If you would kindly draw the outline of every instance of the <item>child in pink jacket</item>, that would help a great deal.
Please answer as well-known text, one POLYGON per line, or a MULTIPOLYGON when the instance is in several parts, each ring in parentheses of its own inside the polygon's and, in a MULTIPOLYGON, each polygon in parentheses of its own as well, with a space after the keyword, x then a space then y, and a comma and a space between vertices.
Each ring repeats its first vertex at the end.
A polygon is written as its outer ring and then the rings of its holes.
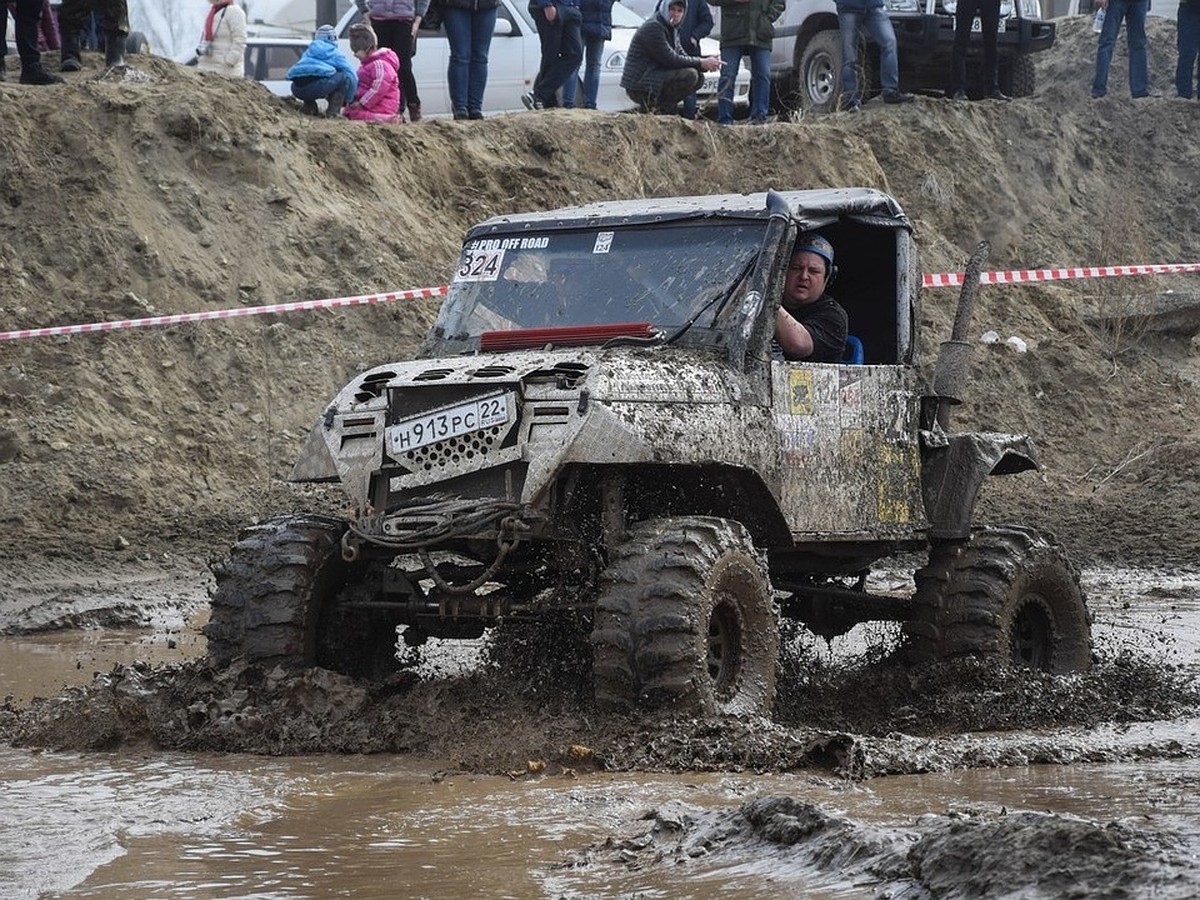
POLYGON ((387 48, 378 49, 376 36, 370 26, 364 23, 357 23, 351 27, 349 35, 351 50, 360 61, 358 72, 358 87, 353 101, 344 108, 344 116, 361 121, 392 123, 403 123, 404 119, 399 113, 401 106, 401 93, 399 83, 399 60, 394 52, 387 48))

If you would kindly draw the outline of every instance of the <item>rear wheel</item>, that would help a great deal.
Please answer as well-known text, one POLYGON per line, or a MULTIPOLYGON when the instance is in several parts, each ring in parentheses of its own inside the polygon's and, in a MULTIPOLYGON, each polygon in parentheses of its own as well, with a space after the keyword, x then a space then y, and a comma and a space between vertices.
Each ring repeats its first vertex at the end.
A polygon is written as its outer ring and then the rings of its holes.
POLYGON ((603 574, 592 633, 594 682, 597 702, 620 707, 670 708, 699 715, 769 715, 775 692, 778 627, 766 564, 742 525, 721 519, 696 517, 652 520, 635 525, 603 574))
POLYGON ((1021 666, 1057 674, 1086 671, 1091 661, 1090 619, 1076 571, 1056 543, 1028 528, 1003 527, 980 530, 968 541, 936 545, 931 551, 929 564, 917 572, 913 619, 905 624, 914 661, 921 662, 975 655, 1002 664, 1021 666))
POLYGON ((149 43, 144 33, 140 31, 130 31, 125 40, 125 53, 129 54, 150 53, 149 43))
POLYGON ((347 526, 342 520, 315 516, 292 516, 271 520, 243 530, 227 561, 213 568, 217 584, 212 595, 210 619, 203 632, 208 639, 208 658, 218 665, 226 665, 239 656, 253 663, 299 668, 317 665, 357 677, 380 678, 398 667, 395 658, 396 626, 375 616, 351 615, 336 603, 338 595, 358 572, 341 558, 340 543, 347 526))

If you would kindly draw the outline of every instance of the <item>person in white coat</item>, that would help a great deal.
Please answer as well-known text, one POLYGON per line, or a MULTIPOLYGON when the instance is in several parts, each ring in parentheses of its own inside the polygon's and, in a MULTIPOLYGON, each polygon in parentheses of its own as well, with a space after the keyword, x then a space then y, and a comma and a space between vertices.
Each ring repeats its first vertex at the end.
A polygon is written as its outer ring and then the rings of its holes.
POLYGON ((244 11, 232 0, 210 0, 211 5, 206 18, 201 40, 196 48, 198 59, 197 66, 199 70, 239 78, 244 77, 244 55, 246 43, 246 17, 244 11))

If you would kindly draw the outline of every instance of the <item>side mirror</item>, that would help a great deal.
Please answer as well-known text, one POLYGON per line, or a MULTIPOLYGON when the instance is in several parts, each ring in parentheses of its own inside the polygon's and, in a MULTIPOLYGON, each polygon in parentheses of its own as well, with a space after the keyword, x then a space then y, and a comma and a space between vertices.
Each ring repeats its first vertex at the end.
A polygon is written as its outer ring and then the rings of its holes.
POLYGON ((494 28, 493 36, 508 36, 512 35, 514 30, 512 22, 506 18, 501 17, 497 17, 494 28))

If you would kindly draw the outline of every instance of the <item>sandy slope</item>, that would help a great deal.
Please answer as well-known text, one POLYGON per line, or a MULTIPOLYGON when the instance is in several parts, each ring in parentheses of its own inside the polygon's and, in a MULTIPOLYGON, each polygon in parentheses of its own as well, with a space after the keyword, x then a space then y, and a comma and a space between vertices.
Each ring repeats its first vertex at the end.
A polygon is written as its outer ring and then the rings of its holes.
MULTIPOLYGON (((956 269, 980 238, 992 240, 994 268, 1195 260, 1200 254, 1195 194, 1197 108, 1174 98, 1129 101, 1119 53, 1108 100, 1087 99, 1095 38, 1080 19, 1063 23, 1060 43, 1041 60, 1038 95, 1010 104, 954 104, 927 96, 902 109, 870 103, 861 115, 839 114, 757 129, 577 111, 387 128, 305 118, 255 85, 206 78, 157 58, 138 61, 147 82, 101 83, 91 67, 56 89, 0 84, 0 330, 358 294, 443 283, 466 226, 488 215, 605 198, 843 185, 873 185, 893 192, 915 221, 926 273, 956 269)), ((360 368, 410 354, 435 309, 426 301, 0 344, 0 512, 9 564, 39 571, 105 565, 124 554, 147 561, 222 548, 245 520, 302 506, 339 503, 283 482, 306 431, 334 390, 360 368)), ((1194 353, 1188 333, 1151 334, 1127 327, 1119 342, 1084 325, 1085 312, 1108 309, 1127 325, 1160 291, 1196 292, 1194 277, 984 288, 974 329, 1024 338, 1029 353, 983 346, 975 358, 976 384, 958 422, 1034 434, 1044 451, 1045 472, 990 486, 984 514, 1051 527, 1079 557, 1192 558, 1196 545, 1194 353)), ((955 293, 929 291, 921 314, 929 350, 947 334, 955 293)), ((1168 91, 1174 56, 1174 23, 1151 21, 1155 86, 1168 91)))

